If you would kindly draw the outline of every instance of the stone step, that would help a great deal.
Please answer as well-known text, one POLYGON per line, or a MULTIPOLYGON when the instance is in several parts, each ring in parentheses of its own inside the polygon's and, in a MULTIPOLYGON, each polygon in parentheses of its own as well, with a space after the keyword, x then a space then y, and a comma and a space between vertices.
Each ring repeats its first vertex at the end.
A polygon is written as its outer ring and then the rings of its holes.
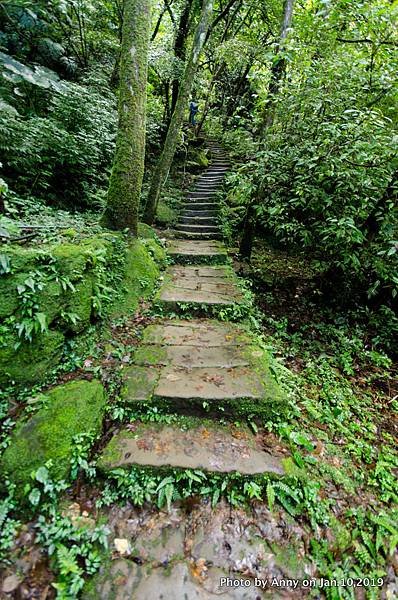
POLYGON ((198 224, 182 223, 180 222, 175 225, 175 229, 179 231, 181 230, 188 233, 219 233, 219 225, 198 224))
POLYGON ((183 209, 188 210, 198 210, 196 211, 205 210, 216 210, 220 207, 218 203, 210 202, 202 202, 197 199, 199 201, 186 201, 182 206, 183 209))
POLYGON ((211 217, 217 217, 218 213, 218 210, 184 210, 180 213, 182 218, 189 217, 204 217, 202 218, 211 217))
POLYGON ((224 264, 227 260, 228 255, 224 244, 215 240, 203 241, 177 240, 170 240, 167 244, 167 251, 169 255, 175 262, 178 261, 184 263, 196 264, 201 263, 224 264))
MULTIPOLYGON (((285 400, 269 367, 269 358, 266 352, 258 347, 249 333, 241 326, 232 323, 203 319, 183 320, 173 319, 150 325, 144 329, 141 346, 137 350, 134 357, 135 365, 123 368, 123 382, 121 396, 124 403, 132 405, 143 402, 175 411, 184 412, 203 410, 203 403, 215 412, 228 414, 270 416, 276 411, 283 412, 285 400)), ((206 271, 212 267, 200 267, 206 271)))
POLYGON ((179 219, 178 224, 197 225, 201 225, 218 226, 218 220, 216 217, 196 216, 185 216, 181 215, 179 219))
POLYGON ((203 198, 207 199, 212 197, 216 194, 216 190, 207 189, 206 191, 199 190, 197 191, 189 191, 187 195, 188 198, 203 198))
POLYGON ((203 173, 196 179, 196 181, 200 181, 201 179, 208 180, 217 180, 222 181, 224 177, 225 177, 223 173, 214 173, 207 171, 203 173))
MULTIPOLYGON (((189 303, 198 307, 220 305, 232 306, 243 302, 243 295, 237 284, 237 279, 231 267, 225 267, 221 274, 217 272, 216 276, 211 277, 207 274, 205 275, 198 270, 194 271, 189 267, 182 267, 176 272, 173 267, 169 267, 165 273, 165 279, 163 284, 159 291, 155 300, 160 304, 176 305, 180 303, 189 303)), ((215 267, 208 267, 211 269, 215 267)))
POLYGON ((129 429, 122 430, 113 437, 104 450, 98 462, 98 468, 104 472, 119 467, 144 466, 163 469, 167 467, 183 469, 198 469, 218 473, 238 472, 244 475, 256 475, 268 473, 278 476, 284 475, 283 460, 264 451, 260 440, 245 427, 221 426, 208 425, 197 422, 187 429, 174 425, 164 425, 156 426, 137 421, 129 424, 129 429))
POLYGON ((217 183, 199 182, 194 186, 194 191, 204 191, 209 190, 213 191, 222 188, 220 187, 222 186, 217 183))
POLYGON ((195 232, 180 230, 176 230, 175 233, 177 238, 183 239, 194 240, 221 240, 222 238, 221 233, 207 233, 195 232))
POLYGON ((196 241, 174 239, 168 241, 167 246, 168 254, 174 262, 178 262, 182 264, 199 264, 203 263, 217 265, 221 265, 226 263, 228 256, 226 248, 221 242, 213 240, 206 241, 194 240, 196 241))

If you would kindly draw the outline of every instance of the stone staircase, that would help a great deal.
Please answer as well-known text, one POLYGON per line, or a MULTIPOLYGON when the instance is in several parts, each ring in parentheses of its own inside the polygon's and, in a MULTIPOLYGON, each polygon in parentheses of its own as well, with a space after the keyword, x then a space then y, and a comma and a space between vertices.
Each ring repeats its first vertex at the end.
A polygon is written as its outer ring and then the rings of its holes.
POLYGON ((168 252, 174 264, 166 270, 164 282, 155 300, 165 313, 181 314, 182 318, 163 319, 144 330, 141 344, 135 354, 134 365, 124 368, 124 384, 121 395, 126 404, 138 407, 143 403, 189 417, 190 426, 178 424, 153 426, 139 422, 117 432, 105 448, 97 466, 105 472, 116 467, 143 466, 154 468, 190 468, 218 472, 237 471, 246 475, 265 473, 284 474, 282 461, 262 448, 260 439, 242 424, 238 437, 233 429, 236 419, 268 419, 275 410, 281 411, 284 404, 283 396, 269 366, 267 352, 260 348, 245 325, 229 322, 224 311, 245 305, 245 299, 234 271, 228 263, 226 247, 217 239, 221 237, 218 227, 216 195, 228 166, 228 159, 220 147, 212 142, 211 151, 214 158, 208 170, 198 179, 194 191, 189 194, 177 225, 174 239, 169 240, 168 252), (191 315, 223 314, 223 320, 205 318, 183 319, 188 310, 191 315), (211 418, 212 427, 203 424, 211 418), (230 425, 225 424, 225 418, 230 418, 230 425))
POLYGON ((206 172, 201 175, 196 181, 194 189, 188 192, 179 220, 175 227, 175 235, 179 238, 197 240, 220 239, 221 235, 219 231, 218 222, 218 204, 216 200, 216 196, 222 185, 223 179, 229 168, 230 163, 226 154, 216 143, 210 143, 209 146, 212 156, 212 160, 210 165, 206 172))

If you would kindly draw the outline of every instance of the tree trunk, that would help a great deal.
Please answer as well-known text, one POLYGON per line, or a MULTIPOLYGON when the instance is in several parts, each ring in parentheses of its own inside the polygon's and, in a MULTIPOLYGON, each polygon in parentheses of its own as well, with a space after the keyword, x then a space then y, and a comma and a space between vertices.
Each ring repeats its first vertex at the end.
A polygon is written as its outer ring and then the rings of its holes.
POLYGON ((241 257, 249 260, 251 256, 254 239, 256 221, 254 207, 250 204, 247 209, 245 218, 243 226, 243 230, 242 237, 240 242, 239 253, 241 257))
POLYGON ((152 224, 156 213, 157 206, 162 188, 167 178, 174 156, 178 140, 179 131, 183 122, 184 116, 192 86, 199 58, 206 36, 212 14, 213 0, 203 0, 201 17, 195 33, 195 37, 189 58, 181 81, 175 109, 172 115, 163 150, 153 174, 143 220, 148 224, 152 224))
MULTIPOLYGON (((182 61, 185 61, 186 55, 186 42, 189 30, 190 18, 193 0, 187 0, 181 14, 174 44, 174 56, 182 61)), ((174 112, 178 96, 180 83, 178 77, 172 81, 172 89, 171 112, 174 112)))
POLYGON ((268 92, 268 98, 265 107, 261 129, 262 138, 264 137, 268 128, 272 125, 274 117, 275 100, 278 93, 281 81, 285 73, 286 65, 285 59, 279 56, 280 51, 282 50, 286 40, 288 32, 292 22, 294 2, 296 0, 285 0, 278 44, 275 51, 275 58, 271 70, 271 74, 268 92))
POLYGON ((125 0, 120 65, 119 104, 118 110, 119 118, 115 152, 109 185, 107 205, 103 218, 103 224, 113 229, 123 229, 128 228, 132 235, 137 235, 138 211, 144 170, 145 148, 147 72, 149 37, 151 21, 150 0, 125 0))

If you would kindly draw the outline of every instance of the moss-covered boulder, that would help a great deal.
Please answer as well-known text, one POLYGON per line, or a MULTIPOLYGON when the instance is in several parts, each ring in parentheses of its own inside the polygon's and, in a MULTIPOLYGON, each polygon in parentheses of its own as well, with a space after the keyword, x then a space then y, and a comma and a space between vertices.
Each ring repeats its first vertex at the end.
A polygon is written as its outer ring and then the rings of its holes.
POLYGON ((63 332, 56 330, 51 330, 39 336, 33 344, 27 341, 21 341, 16 331, 10 330, 0 336, 0 386, 17 383, 23 385, 36 381, 42 380, 49 371, 57 365, 63 353, 64 337, 63 332))
POLYGON ((112 310, 112 315, 114 316, 128 312, 135 311, 141 298, 149 297, 152 293, 159 279, 160 273, 160 266, 165 260, 166 254, 163 248, 153 240, 134 240, 127 249, 123 277, 123 292, 114 303, 112 310))
POLYGON ((147 225, 140 225, 140 238, 131 242, 127 237, 119 233, 105 231, 97 236, 81 240, 77 243, 67 242, 30 248, 8 245, 3 252, 10 270, 0 274, 0 385, 23 385, 41 381, 46 372, 58 365, 63 349, 63 341, 84 331, 93 322, 108 315, 117 316, 135 311, 141 298, 150 297, 159 278, 160 268, 166 263, 166 253, 157 240, 155 231, 147 225), (31 339, 26 341, 21 325, 24 321, 25 331, 31 326, 31 339))
POLYGON ((31 480, 30 474, 48 461, 52 460, 51 474, 54 479, 63 479, 68 477, 74 442, 74 436, 83 433, 99 434, 102 427, 102 421, 106 398, 103 386, 99 381, 74 381, 56 387, 45 393, 43 406, 32 416, 20 421, 11 435, 11 441, 0 461, 0 469, 2 474, 7 473, 12 481, 17 484, 20 494, 25 484, 31 480))

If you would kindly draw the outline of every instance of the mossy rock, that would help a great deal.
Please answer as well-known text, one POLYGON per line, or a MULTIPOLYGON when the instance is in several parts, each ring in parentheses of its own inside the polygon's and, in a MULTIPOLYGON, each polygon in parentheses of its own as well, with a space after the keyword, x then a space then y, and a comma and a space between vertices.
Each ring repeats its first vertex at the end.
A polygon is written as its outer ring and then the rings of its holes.
POLYGON ((75 315, 79 318, 76 323, 70 321, 62 323, 65 328, 76 333, 85 329, 90 322, 93 307, 92 302, 94 279, 91 274, 87 274, 80 282, 74 285, 75 291, 71 293, 68 293, 69 296, 67 305, 65 311, 75 315))
POLYGON ((6 385, 14 382, 20 384, 34 383, 43 379, 53 367, 57 365, 62 355, 64 342, 64 336, 61 331, 51 330, 35 338, 33 344, 24 340, 16 350, 15 346, 20 340, 16 332, 10 331, 2 336, 2 347, 0 347, 0 385, 6 385))
POLYGON ((128 312, 132 312, 137 309, 140 299, 151 295, 158 280, 160 273, 159 267, 154 260, 146 245, 149 241, 134 240, 127 249, 125 266, 123 275, 124 289, 123 297, 115 302, 111 312, 112 316, 116 316, 128 312))
POLYGON ((17 310, 19 303, 19 299, 17 291, 17 287, 23 284, 27 276, 26 274, 18 273, 14 275, 12 274, 0 275, 0 319, 3 319, 13 314, 17 310))
POLYGON ((139 223, 138 226, 138 237, 144 239, 152 239, 156 240, 157 236, 156 231, 149 225, 145 223, 139 223))
POLYGON ((52 460, 51 475, 54 479, 59 480, 67 478, 69 473, 74 444, 74 436, 83 433, 99 434, 102 427, 102 419, 106 401, 104 389, 100 381, 74 381, 55 387, 44 394, 44 407, 32 416, 19 422, 12 434, 10 444, 3 454, 0 464, 2 473, 7 473, 9 477, 17 486, 19 494, 23 493, 23 486, 31 480, 31 473, 50 460, 52 460))
POLYGON ((167 260, 167 254, 166 250, 155 241, 156 240, 148 239, 145 242, 145 246, 149 253, 160 267, 166 266, 167 260))
POLYGON ((12 274, 23 271, 28 272, 33 269, 37 266, 38 254, 38 250, 32 247, 25 248, 20 246, 7 245, 5 249, 1 252, 7 257, 9 261, 12 274))
POLYGON ((172 225, 176 222, 177 218, 177 211, 167 205, 164 201, 160 201, 158 205, 155 219, 158 224, 162 226, 167 227, 172 225))

